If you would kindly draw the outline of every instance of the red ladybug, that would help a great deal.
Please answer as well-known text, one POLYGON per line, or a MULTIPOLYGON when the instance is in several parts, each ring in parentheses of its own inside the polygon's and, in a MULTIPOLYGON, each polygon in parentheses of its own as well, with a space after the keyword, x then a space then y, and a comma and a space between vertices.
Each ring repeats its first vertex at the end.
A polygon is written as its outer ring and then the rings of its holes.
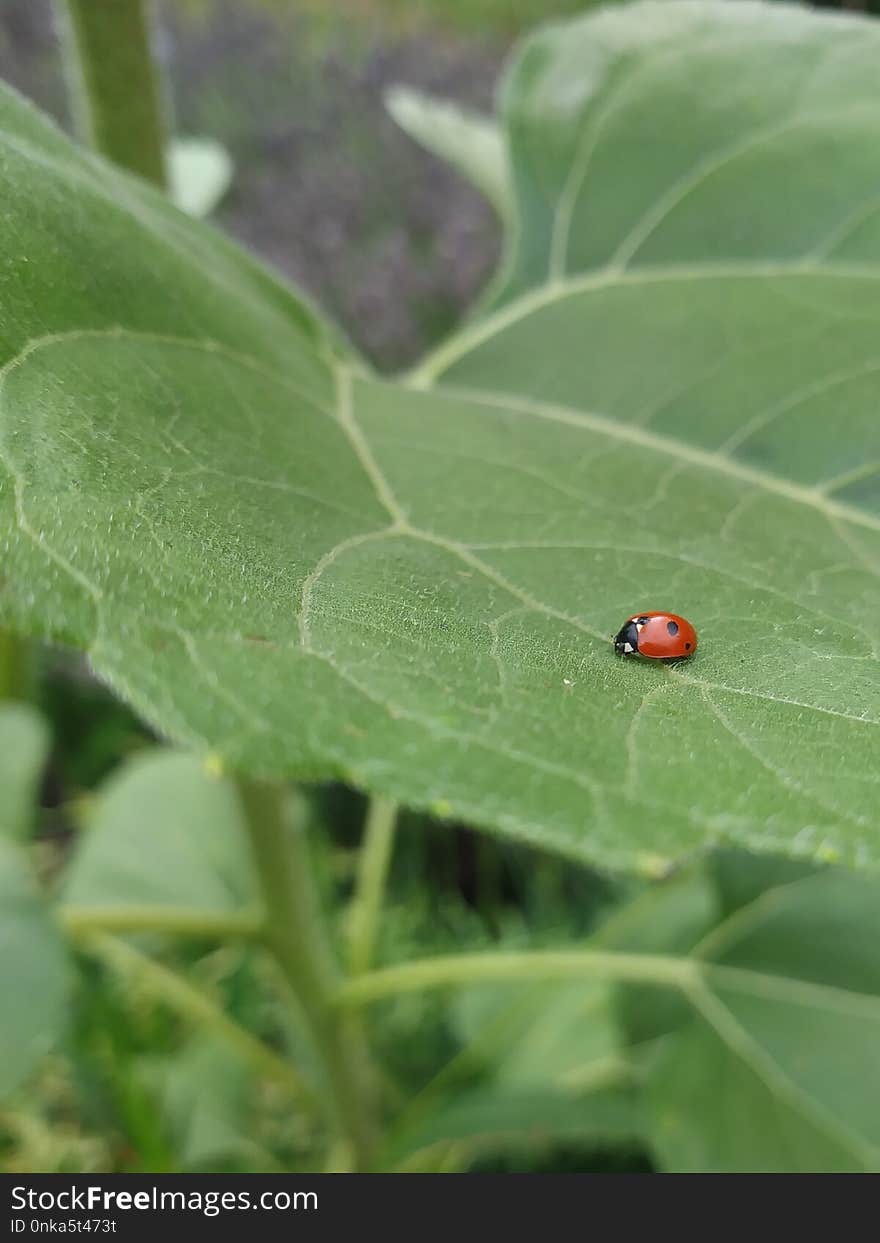
POLYGON ((697 648, 697 634, 690 622, 678 615, 660 611, 652 611, 633 615, 627 620, 614 638, 614 651, 620 655, 631 655, 635 654, 654 659, 680 659, 691 656, 697 648))

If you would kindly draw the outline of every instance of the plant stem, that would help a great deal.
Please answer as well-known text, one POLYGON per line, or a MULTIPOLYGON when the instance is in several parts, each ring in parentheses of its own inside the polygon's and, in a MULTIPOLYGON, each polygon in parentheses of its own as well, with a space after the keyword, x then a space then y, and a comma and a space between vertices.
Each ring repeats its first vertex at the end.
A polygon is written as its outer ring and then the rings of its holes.
POLYGON ((398 807, 394 801, 375 796, 369 803, 364 832, 364 837, 359 853, 357 878, 350 923, 350 970, 354 976, 368 971, 372 962, 394 841, 398 807))
POLYGON ((150 48, 149 27, 144 0, 58 0, 58 15, 71 105, 78 137, 114 162, 164 188, 166 182, 163 121, 159 86, 150 48))
POLYGON ((343 983, 335 995, 335 1003, 344 1006, 357 1006, 401 993, 445 986, 459 986, 492 981, 537 981, 577 978, 605 979, 618 982, 647 983, 686 989, 699 983, 699 964, 687 959, 645 954, 641 955, 594 950, 481 953, 432 957, 371 972, 343 983))
POLYGON ((103 905, 91 907, 71 905, 62 905, 58 910, 58 917, 67 932, 74 937, 95 933, 132 933, 145 932, 202 938, 257 937, 262 931, 262 917, 260 912, 247 911, 213 914, 172 907, 126 905, 103 905))
POLYGON ((31 701, 34 693, 34 655, 32 645, 22 638, 7 630, 0 630, 0 700, 14 700, 31 701))
POLYGON ((302 1011, 326 1077, 332 1121, 350 1149, 352 1166, 359 1171, 368 1168, 375 1145, 374 1121, 374 1084, 366 1047, 355 1025, 332 1004, 338 972, 327 944, 302 817, 288 817, 284 787, 253 781, 240 781, 239 789, 262 889, 266 918, 264 936, 302 1011))
POLYGON ((306 1103, 314 1104, 312 1090, 288 1061, 231 1019, 210 998, 184 978, 134 948, 128 943, 108 935, 93 933, 76 938, 79 948, 106 963, 113 971, 127 979, 135 979, 154 1000, 167 1005, 191 1023, 210 1027, 238 1051, 259 1072, 284 1085, 293 1097, 306 1103))

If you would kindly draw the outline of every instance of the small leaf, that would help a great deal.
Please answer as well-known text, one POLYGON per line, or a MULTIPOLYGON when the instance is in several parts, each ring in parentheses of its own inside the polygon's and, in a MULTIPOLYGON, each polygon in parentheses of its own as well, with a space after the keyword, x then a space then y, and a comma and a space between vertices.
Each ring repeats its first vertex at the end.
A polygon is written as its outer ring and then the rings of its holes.
POLYGON ((386 105, 393 118, 408 135, 431 152, 452 164, 485 195, 503 219, 510 211, 512 199, 509 169, 503 134, 494 121, 456 105, 410 88, 395 87, 386 95, 386 105))
POLYGON ((3 1020, 0 1024, 0 1098, 5 1097, 25 1080, 59 1039, 65 1025, 70 977, 66 949, 49 911, 38 891, 23 851, 0 835, 0 995, 3 1001, 3 1020))
POLYGON ((227 781, 215 778, 194 757, 160 750, 131 760, 104 788, 93 823, 83 835, 68 872, 63 892, 63 906, 70 911, 77 907, 99 912, 111 910, 123 918, 127 909, 173 909, 194 916, 241 912, 257 903, 256 879, 234 787, 227 781))
POLYGON ((168 172, 171 185, 170 192, 172 200, 181 210, 194 217, 201 218, 209 216, 227 192, 232 181, 234 169, 229 153, 221 144, 207 139, 177 139, 172 144, 168 153, 168 172))
POLYGON ((26 833, 33 817, 38 791, 38 785, 47 757, 49 745, 48 729, 41 715, 28 705, 10 702, 0 703, 0 837, 22 838, 26 833))

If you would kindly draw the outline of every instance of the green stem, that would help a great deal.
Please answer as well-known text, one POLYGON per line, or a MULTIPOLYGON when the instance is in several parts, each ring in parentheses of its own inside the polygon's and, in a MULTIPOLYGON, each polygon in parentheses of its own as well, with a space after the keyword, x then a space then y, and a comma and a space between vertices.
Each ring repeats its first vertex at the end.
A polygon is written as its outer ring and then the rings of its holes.
POLYGON ((79 137, 114 162, 164 188, 166 182, 163 120, 159 86, 150 48, 149 26, 144 0, 59 0, 58 16, 74 121, 79 137))
POLYGON ((327 945, 302 818, 288 819, 284 788, 270 784, 242 780, 239 788, 262 890, 266 916, 265 939, 300 1006, 327 1080, 332 1122, 349 1147, 353 1168, 360 1170, 368 1169, 375 1146, 374 1114, 374 1084, 366 1047, 355 1025, 333 1005, 338 970, 327 945))
POLYGON ((211 1028, 237 1050, 256 1070, 282 1084, 296 1100, 315 1106, 313 1091, 288 1061, 231 1019, 212 1000, 182 977, 121 940, 104 934, 92 933, 76 937, 77 947, 100 960, 125 979, 135 979, 151 998, 168 1006, 192 1024, 211 1028))
POLYGON ((376 797, 370 800, 358 862, 358 871, 349 927, 350 945, 350 970, 354 976, 369 970, 373 957, 394 842, 398 805, 391 800, 376 797))
POLYGON ((400 993, 447 986, 460 986, 486 982, 542 981, 575 978, 590 978, 632 983, 644 983, 685 989, 699 985, 699 964, 685 959, 655 955, 642 955, 593 950, 482 953, 432 957, 379 970, 342 983, 333 1000, 340 1006, 358 1006, 400 993))
POLYGON ((20 637, 6 630, 0 630, 0 700, 12 700, 31 701, 34 693, 34 654, 32 645, 20 637))
POLYGON ((58 910, 58 918, 68 933, 74 937, 94 933, 131 933, 143 932, 185 936, 225 939, 231 937, 254 938, 262 931, 262 918, 259 912, 242 911, 213 915, 181 908, 128 905, 91 907, 70 905, 62 905, 58 910))

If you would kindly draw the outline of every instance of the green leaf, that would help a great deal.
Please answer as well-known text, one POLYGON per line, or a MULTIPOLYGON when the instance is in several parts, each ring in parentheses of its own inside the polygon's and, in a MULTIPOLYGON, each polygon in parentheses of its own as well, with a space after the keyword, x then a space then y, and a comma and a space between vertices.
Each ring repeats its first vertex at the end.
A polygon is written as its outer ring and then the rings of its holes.
POLYGON ((0 704, 0 837, 24 837, 31 821, 36 803, 38 785, 47 756, 49 744, 49 734, 45 721, 36 710, 25 704, 8 702, 0 704))
POLYGON ((0 301, 3 612, 9 624, 83 645, 99 673, 164 733, 263 775, 331 776, 584 859, 648 869, 723 838, 762 850, 865 862, 880 858, 876 809, 880 523, 878 389, 877 67, 880 27, 785 7, 673 3, 629 6, 542 31, 525 44, 505 84, 502 118, 516 204, 505 260, 491 306, 404 382, 384 383, 361 373, 307 308, 204 226, 182 218, 156 195, 80 152, 10 94, 0 100, 4 270, 0 301), (636 607, 684 612, 701 629, 701 649, 686 667, 615 660, 608 637, 636 607))
MULTIPOLYGON (((685 0, 657 6, 650 3, 614 7, 576 21, 549 25, 527 41, 506 78, 502 103, 510 144, 520 228, 514 237, 499 301, 592 271, 605 273, 611 286, 636 269, 667 283, 666 265, 687 265, 695 280, 724 281, 716 267, 768 265, 767 277, 791 266, 806 279, 773 292, 814 290, 827 311, 835 304, 823 268, 844 264, 855 278, 875 262, 880 226, 876 209, 876 169, 870 155, 878 123, 871 89, 878 31, 875 23, 751 1, 728 6, 685 0)), ((553 288, 547 294, 573 294, 578 291, 553 288)))
POLYGON ((496 985, 462 990, 454 1001, 455 1026, 466 1047, 464 1053, 469 1063, 484 1061, 497 1083, 516 1089, 578 1092, 626 1075, 613 1013, 610 990, 603 984, 589 982, 539 984, 525 990, 521 985, 496 985))
POLYGON ((461 107, 409 88, 397 87, 387 93, 386 105, 393 118, 408 135, 431 152, 452 164, 486 196, 503 219, 509 213, 512 198, 509 167, 502 133, 495 122, 461 107))
POLYGON ((257 884, 234 786, 210 774, 195 757, 158 750, 129 761, 103 789, 94 820, 82 838, 67 874, 62 897, 65 915, 135 926, 166 926, 178 914, 183 927, 190 920, 194 930, 228 916, 240 916, 257 905, 257 884))
POLYGON ((504 1151, 533 1151, 561 1141, 590 1142, 607 1145, 631 1142, 640 1135, 641 1123, 636 1096, 630 1089, 603 1089, 580 1097, 549 1091, 482 1087, 460 1092, 438 1105, 397 1135, 383 1158, 386 1163, 399 1162, 417 1152, 441 1143, 455 1142, 465 1144, 468 1154, 504 1151))
POLYGON ((211 1038, 199 1037, 191 1040, 166 1066, 162 1094, 163 1110, 178 1158, 184 1170, 249 1170, 263 1172, 274 1164, 271 1157, 250 1137, 255 1093, 254 1079, 242 1061, 224 1044, 211 1038))
POLYGON ((846 1143, 839 1140, 787 1097, 784 1075, 778 1075, 778 1085, 769 1090, 765 1082, 744 1060, 732 1055, 729 1046, 708 1023, 698 1023, 670 1044, 654 1068, 652 1089, 648 1094, 655 1152, 663 1168, 672 1172, 801 1172, 824 1173, 861 1171, 866 1168, 846 1143))
POLYGON ((713 852, 708 862, 708 869, 719 897, 721 913, 726 916, 758 899, 765 891, 800 880, 814 873, 821 865, 802 859, 793 859, 777 855, 757 855, 739 849, 721 849, 713 852))
POLYGON ((795 1171, 880 1170, 880 1079, 876 1060, 880 1035, 880 961, 875 950, 880 936, 880 887, 877 882, 832 870, 769 890, 732 916, 704 941, 699 953, 708 963, 700 986, 690 995, 698 1018, 671 1037, 652 1069, 649 1098, 655 1147, 667 1168, 679 1170, 772 1170, 795 1171))
POLYGON ((464 1049, 396 1121, 385 1157, 394 1163, 441 1142, 463 1144, 467 1153, 533 1150, 554 1142, 574 1140, 610 1144, 630 1142, 644 1131, 639 1112, 640 1104, 631 1071, 623 1055, 613 1016, 610 991, 603 983, 580 982, 489 986, 460 990, 453 1001, 452 1020, 464 1049))
POLYGON ((37 889, 26 858, 20 849, 0 834, 0 996, 3 1000, 3 1019, 0 1023, 0 1100, 18 1087, 56 1043, 64 1028, 69 988, 69 965, 65 947, 48 909, 37 889))
MULTIPOLYGON (((619 908, 600 929, 594 939, 598 946, 616 951, 681 956, 690 954, 719 921, 719 903, 709 876, 703 868, 694 869, 647 888, 639 897, 619 908)), ((620 1026, 630 1045, 637 1046, 650 1042, 687 1022, 692 1014, 682 994, 660 986, 642 985, 617 989, 615 995, 615 1008, 620 1026)))

